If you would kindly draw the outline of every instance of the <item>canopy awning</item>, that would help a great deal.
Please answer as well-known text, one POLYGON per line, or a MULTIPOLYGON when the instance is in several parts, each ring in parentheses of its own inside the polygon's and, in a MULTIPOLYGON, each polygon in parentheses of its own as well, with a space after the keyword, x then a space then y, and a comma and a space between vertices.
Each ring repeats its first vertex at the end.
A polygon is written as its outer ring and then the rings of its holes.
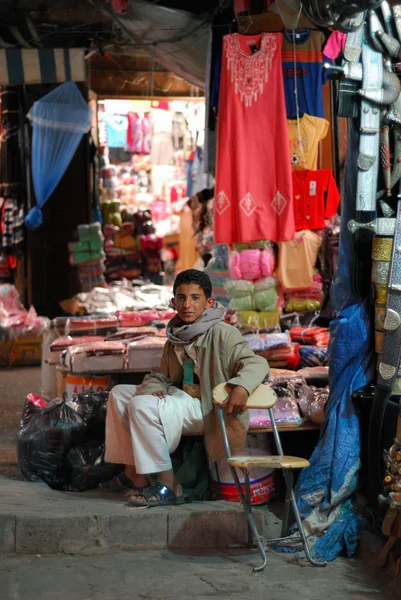
POLYGON ((62 49, 46 48, 30 49, 20 48, 0 49, 0 85, 49 84, 62 83, 66 81, 80 82, 86 80, 85 50, 81 48, 62 49))

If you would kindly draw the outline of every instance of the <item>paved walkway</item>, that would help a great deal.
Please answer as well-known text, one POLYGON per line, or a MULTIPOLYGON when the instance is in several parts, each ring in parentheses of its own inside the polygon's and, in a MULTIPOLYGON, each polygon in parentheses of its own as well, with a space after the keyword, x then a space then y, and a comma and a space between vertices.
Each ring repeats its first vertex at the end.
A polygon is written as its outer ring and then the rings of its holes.
POLYGON ((391 589, 360 561, 339 559, 324 569, 302 566, 288 562, 284 557, 270 556, 265 572, 258 574, 252 573, 249 557, 222 554, 206 555, 184 555, 166 551, 124 553, 82 557, 66 556, 2 557, 0 564, 0 595, 2 600, 113 600, 209 600, 214 598, 228 600, 383 600, 387 599, 398 600, 399 596, 393 595, 391 589))

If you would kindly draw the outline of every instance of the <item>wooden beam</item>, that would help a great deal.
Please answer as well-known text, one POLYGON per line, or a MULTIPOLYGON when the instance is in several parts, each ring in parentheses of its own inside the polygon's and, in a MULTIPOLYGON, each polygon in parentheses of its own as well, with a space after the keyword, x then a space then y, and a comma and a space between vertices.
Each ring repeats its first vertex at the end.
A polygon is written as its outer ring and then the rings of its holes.
POLYGON ((186 97, 200 94, 203 95, 197 88, 172 73, 141 73, 133 77, 128 77, 127 73, 96 71, 90 73, 90 88, 100 96, 113 97, 131 96, 148 97, 163 97, 167 96, 178 97, 186 97))

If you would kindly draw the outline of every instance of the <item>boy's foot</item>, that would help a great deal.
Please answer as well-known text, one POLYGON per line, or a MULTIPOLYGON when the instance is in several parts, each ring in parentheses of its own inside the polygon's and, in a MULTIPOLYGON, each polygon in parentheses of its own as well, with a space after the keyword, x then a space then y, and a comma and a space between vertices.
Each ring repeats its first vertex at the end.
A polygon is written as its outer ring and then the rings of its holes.
POLYGON ((121 491, 130 490, 139 491, 149 485, 148 479, 142 476, 137 476, 137 483, 123 472, 115 476, 108 481, 100 483, 98 487, 103 490, 114 491, 121 491))
POLYGON ((191 500, 183 495, 182 489, 179 485, 174 489, 173 489, 158 481, 153 485, 147 487, 141 490, 137 490, 135 493, 131 495, 128 501, 128 505, 134 507, 147 507, 149 508, 159 506, 170 506, 179 505, 191 502, 191 500))

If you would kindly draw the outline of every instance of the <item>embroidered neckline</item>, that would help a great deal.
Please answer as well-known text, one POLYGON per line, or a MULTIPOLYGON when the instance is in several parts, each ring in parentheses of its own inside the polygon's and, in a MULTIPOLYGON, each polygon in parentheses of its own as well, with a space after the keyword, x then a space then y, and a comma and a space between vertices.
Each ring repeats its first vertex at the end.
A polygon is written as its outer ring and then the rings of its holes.
POLYGON ((270 72, 276 53, 278 43, 276 34, 264 33, 261 36, 261 42, 260 49, 256 52, 249 55, 242 51, 239 45, 238 34, 229 35, 225 37, 225 49, 227 61, 227 69, 230 73, 230 77, 235 92, 248 109, 252 104, 258 100, 260 94, 263 94, 264 88, 268 81, 270 72))
MULTIPOLYGON (((259 49, 255 52, 249 54, 242 50, 239 37, 241 35, 235 32, 234 37, 235 45, 237 50, 241 55, 251 59, 263 53, 266 45, 265 43, 266 37, 266 33, 264 33, 260 34, 260 45, 259 49)), ((247 37, 249 36, 242 35, 242 37, 247 37)))

